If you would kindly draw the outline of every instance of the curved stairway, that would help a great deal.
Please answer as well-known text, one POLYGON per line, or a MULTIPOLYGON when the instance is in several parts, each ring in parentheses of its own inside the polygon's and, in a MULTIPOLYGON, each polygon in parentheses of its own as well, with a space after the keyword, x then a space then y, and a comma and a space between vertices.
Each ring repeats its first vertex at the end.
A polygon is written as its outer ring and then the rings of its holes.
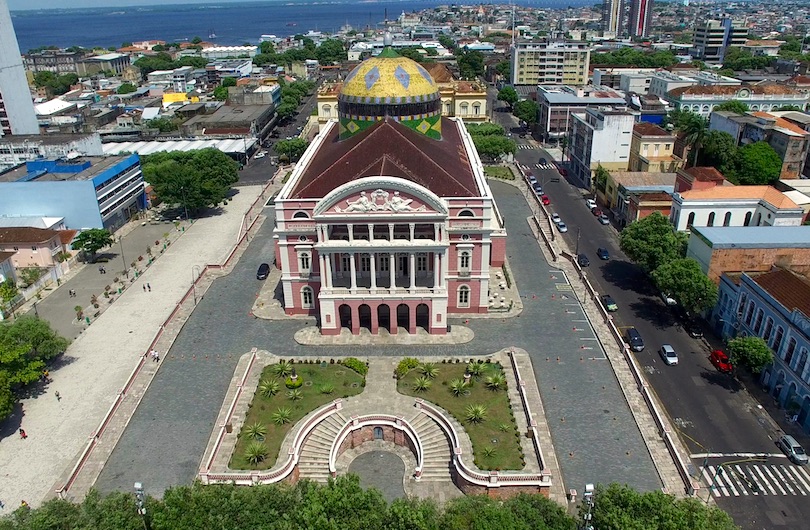
POLYGON ((451 451, 449 441, 444 433, 435 421, 423 413, 418 412, 408 421, 417 432, 423 448, 424 460, 421 480, 451 480, 450 465, 451 451))
POLYGON ((329 453, 338 433, 348 421, 340 412, 336 412, 319 423, 311 432, 302 446, 300 458, 298 464, 299 478, 320 482, 327 482, 330 475, 329 470, 329 453))

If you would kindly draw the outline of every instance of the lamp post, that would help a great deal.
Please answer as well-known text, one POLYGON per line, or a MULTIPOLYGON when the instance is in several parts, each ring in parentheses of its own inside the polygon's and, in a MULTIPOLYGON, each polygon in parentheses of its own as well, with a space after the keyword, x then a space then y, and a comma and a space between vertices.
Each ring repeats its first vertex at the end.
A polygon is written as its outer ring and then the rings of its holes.
POLYGON ((128 278, 128 268, 127 266, 123 248, 123 237, 119 237, 119 245, 120 247, 122 260, 124 268, 124 273, 127 278, 128 278))
POLYGON ((181 186, 181 191, 185 216, 185 220, 188 221, 189 218, 188 213, 186 201, 185 186, 181 186))
POLYGON ((193 265, 192 268, 192 284, 194 303, 196 307, 198 301, 197 297, 196 288, 196 280, 201 274, 199 265, 193 265), (195 274, 195 268, 197 273, 195 274))
POLYGON ((147 517, 147 513, 145 505, 145 495, 142 483, 140 482, 135 482, 134 485, 137 509, 140 516, 141 515, 144 527, 145 530, 149 530, 149 527, 147 517))

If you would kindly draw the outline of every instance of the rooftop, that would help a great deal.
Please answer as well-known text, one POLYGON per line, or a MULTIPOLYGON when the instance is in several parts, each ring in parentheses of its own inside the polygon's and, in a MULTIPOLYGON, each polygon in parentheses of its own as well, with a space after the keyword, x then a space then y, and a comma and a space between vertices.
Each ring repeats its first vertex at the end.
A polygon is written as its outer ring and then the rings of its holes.
POLYGON ((695 180, 702 182, 721 182, 726 179, 720 171, 713 167, 699 166, 701 167, 691 167, 684 170, 685 172, 695 180))
POLYGON ((649 122, 640 122, 635 124, 633 130, 634 134, 637 134, 643 136, 652 136, 673 137, 674 135, 657 125, 649 122))
POLYGON ((16 254, 15 252, 0 252, 0 263, 1 263, 7 260, 16 254))
POLYGON ((762 186, 716 186, 711 188, 695 190, 695 189, 682 192, 679 195, 685 200, 749 200, 758 199, 767 202, 775 207, 779 209, 799 209, 798 205, 790 199, 782 192, 771 186, 760 185, 762 186))
POLYGON ((266 105, 222 105, 213 114, 199 115, 194 117, 184 124, 189 125, 199 122, 228 123, 238 124, 255 121, 261 118, 270 108, 266 105))
POLYGON ((668 92, 669 96, 678 97, 685 95, 722 95, 739 97, 738 93, 743 90, 747 90, 751 95, 801 95, 802 93, 795 89, 783 84, 763 84, 761 85, 710 85, 706 86, 696 85, 676 88, 668 92))
POLYGON ((775 120, 774 129, 781 129, 785 132, 793 135, 806 136, 809 134, 800 127, 792 123, 786 119, 778 116, 775 116, 769 113, 760 111, 750 113, 759 118, 763 118, 775 120))
POLYGON ((691 229, 693 233, 697 233, 709 243, 713 249, 734 248, 810 248, 810 226, 779 226, 701 227, 693 226, 691 229))
POLYGON ((623 171, 613 171, 611 174, 612 179, 618 184, 628 189, 643 187, 670 188, 674 189, 677 173, 657 172, 623 171))
POLYGON ((0 228, 0 244, 27 243, 44 243, 50 240, 55 236, 59 234, 59 231, 47 229, 28 227, 12 227, 10 228, 0 228))
POLYGON ((0 183, 7 182, 16 182, 20 181, 31 182, 76 181, 84 181, 92 179, 114 165, 119 163, 129 156, 107 156, 105 157, 81 157, 73 160, 57 162, 59 167, 74 167, 89 162, 90 166, 80 172, 60 172, 43 170, 40 175, 38 170, 29 171, 29 167, 38 168, 38 164, 48 161, 39 160, 18 166, 0 174, 0 183))
POLYGON ((771 272, 757 275, 751 277, 752 281, 758 285, 789 311, 797 310, 810 317, 810 279, 786 269, 778 269, 771 272))

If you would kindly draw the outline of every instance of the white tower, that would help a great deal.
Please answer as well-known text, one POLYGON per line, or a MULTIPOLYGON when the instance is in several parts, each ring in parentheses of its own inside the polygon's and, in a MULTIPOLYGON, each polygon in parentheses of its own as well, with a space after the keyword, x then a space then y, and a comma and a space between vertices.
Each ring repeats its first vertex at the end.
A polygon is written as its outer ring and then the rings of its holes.
POLYGON ((36 134, 40 132, 17 41, 10 15, 7 0, 0 0, 0 136, 11 134, 19 135, 26 134, 36 134))

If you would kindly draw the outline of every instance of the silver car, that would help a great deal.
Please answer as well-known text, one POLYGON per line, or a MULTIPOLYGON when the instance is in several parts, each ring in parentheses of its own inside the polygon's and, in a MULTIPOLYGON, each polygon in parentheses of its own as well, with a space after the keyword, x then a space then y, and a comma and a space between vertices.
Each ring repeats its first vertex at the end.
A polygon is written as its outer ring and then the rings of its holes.
POLYGON ((790 435, 783 435, 777 439, 776 444, 788 457, 792 462, 798 465, 803 465, 808 463, 808 457, 801 445, 790 435))
POLYGON ((664 344, 659 351, 660 354, 665 363, 670 366, 678 364, 678 358, 677 354, 672 346, 668 344, 664 344))
POLYGON ((566 233, 568 230, 567 225, 562 221, 561 221, 557 223, 558 230, 562 233, 566 233))

